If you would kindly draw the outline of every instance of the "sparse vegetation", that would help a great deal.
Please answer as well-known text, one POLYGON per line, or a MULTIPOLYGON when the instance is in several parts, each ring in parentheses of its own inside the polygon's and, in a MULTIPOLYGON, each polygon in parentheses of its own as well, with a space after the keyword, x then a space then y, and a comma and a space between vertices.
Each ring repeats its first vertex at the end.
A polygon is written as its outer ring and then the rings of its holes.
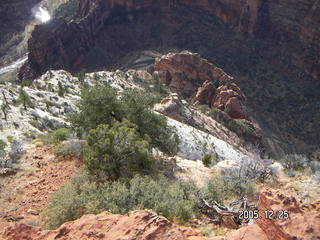
POLYGON ((257 196, 254 183, 246 179, 239 179, 237 175, 226 173, 213 177, 202 190, 191 183, 172 179, 162 176, 146 176, 136 175, 132 178, 121 178, 115 181, 111 181, 101 182, 101 178, 94 177, 85 170, 79 174, 70 182, 54 194, 49 205, 42 214, 49 228, 55 228, 64 222, 76 219, 85 214, 91 213, 96 214, 106 210, 115 213, 125 213, 132 210, 143 209, 150 209, 172 220, 177 219, 183 222, 188 221, 194 217, 198 217, 202 214, 201 211, 202 206, 199 194, 204 196, 207 201, 211 203, 216 202, 222 204, 226 201, 245 198, 256 201, 257 196))
POLYGON ((0 151, 4 151, 7 145, 8 144, 4 141, 0 139, 0 151))
POLYGON ((4 120, 7 120, 8 114, 8 112, 7 112, 9 108, 9 105, 5 103, 2 103, 1 106, 1 110, 3 114, 4 118, 4 120))
POLYGON ((64 97, 65 91, 65 89, 59 80, 58 85, 58 96, 63 97, 64 97))
POLYGON ((209 167, 211 165, 213 156, 211 155, 213 154, 208 153, 204 155, 202 159, 202 161, 204 165, 204 166, 209 167))
POLYGON ((170 219, 178 219, 181 221, 188 221, 197 214, 197 204, 196 187, 190 183, 178 181, 172 181, 164 177, 153 178, 149 177, 136 176, 129 181, 120 180, 113 182, 98 183, 91 180, 87 173, 83 173, 74 178, 71 182, 55 193, 48 207, 43 213, 44 218, 49 228, 54 228, 67 221, 73 220, 78 218, 84 214, 91 213, 99 213, 105 210, 115 213, 125 213, 131 210, 140 209, 151 209, 160 214, 170 219))
POLYGON ((58 129, 53 131, 45 134, 40 135, 39 138, 45 145, 50 144, 56 144, 62 141, 66 140, 71 133, 71 130, 67 128, 60 128, 58 129))
POLYGON ((256 198, 257 194, 256 189, 255 191, 255 186, 252 180, 238 175, 230 172, 224 172, 222 175, 211 178, 208 183, 204 192, 206 197, 209 201, 215 201, 219 203, 222 203, 227 200, 236 199, 241 199, 244 197, 254 199, 252 198, 256 198))
POLYGON ((19 141, 15 139, 11 142, 10 146, 9 155, 9 156, 12 162, 17 162, 21 157, 24 152, 23 144, 19 141))
POLYGON ((290 170, 300 170, 308 166, 308 160, 305 156, 296 154, 291 154, 293 155, 286 155, 280 160, 285 168, 285 169, 290 170))
POLYGON ((82 69, 80 72, 78 72, 77 76, 80 83, 80 84, 84 85, 85 81, 85 73, 82 69))
POLYGON ((54 142, 60 142, 67 139, 68 135, 71 133, 70 129, 66 128, 60 128, 52 132, 52 137, 54 142))
POLYGON ((56 145, 53 150, 55 155, 59 156, 72 155, 73 155, 80 158, 81 157, 83 156, 83 150, 85 143, 85 141, 76 139, 71 139, 66 141, 65 141, 56 145))
POLYGON ((0 168, 4 166, 5 164, 6 157, 7 153, 6 153, 5 149, 7 145, 7 143, 5 141, 1 140, 0 141, 0 168))
POLYGON ((214 119, 222 124, 230 130, 234 132, 239 136, 244 138, 245 139, 249 139, 253 136, 255 135, 255 128, 252 123, 244 119, 232 119, 227 113, 216 108, 213 108, 208 111, 209 116, 210 116, 214 119))

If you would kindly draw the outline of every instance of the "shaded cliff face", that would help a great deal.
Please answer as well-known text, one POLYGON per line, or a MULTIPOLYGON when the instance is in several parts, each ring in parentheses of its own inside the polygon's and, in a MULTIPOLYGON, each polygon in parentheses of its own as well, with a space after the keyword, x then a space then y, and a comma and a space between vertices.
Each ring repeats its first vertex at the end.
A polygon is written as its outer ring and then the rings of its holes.
POLYGON ((268 48, 269 52, 267 55, 270 59, 273 59, 273 64, 282 66, 286 72, 288 72, 293 78, 304 78, 303 74, 311 76, 313 79, 318 80, 320 76, 320 55, 319 51, 320 47, 320 1, 316 0, 299 0, 295 1, 287 0, 266 0, 261 6, 258 19, 258 24, 257 32, 259 36, 263 38, 265 42, 271 42, 272 46, 268 48), (273 45, 278 45, 278 48, 274 48, 273 45))
POLYGON ((1 30, 0 39, 0 58, 13 48, 15 48, 18 43, 24 38, 23 34, 25 27, 33 17, 31 8, 41 1, 39 0, 27 0, 23 1, 17 0, 6 1, 2 0, 0 4, 0 32, 1 30))
MULTIPOLYGON (((101 30, 106 21, 114 16, 114 12, 131 13, 135 11, 141 11, 152 8, 175 8, 184 4, 202 7, 224 22, 228 24, 237 32, 250 33, 264 40, 271 47, 265 46, 269 49, 264 53, 274 65, 280 64, 286 72, 293 73, 293 76, 304 73, 316 79, 320 76, 320 59, 319 55, 320 43, 320 30, 319 26, 320 22, 320 2, 317 0, 301 0, 292 2, 288 0, 277 1, 275 0, 268 0, 264 1, 260 0, 230 0, 226 1, 214 0, 155 0, 151 1, 117 0, 96 0, 92 1, 84 0, 79 0, 78 19, 82 20, 66 24, 57 21, 58 31, 49 32, 52 24, 46 27, 36 29, 29 44, 31 68, 36 76, 42 73, 50 66, 54 68, 61 66, 71 71, 78 70, 80 65, 78 61, 82 62, 81 58, 93 44, 96 36, 101 30), (51 58, 51 51, 48 52, 44 50, 59 48, 57 55, 61 55, 68 50, 72 45, 67 36, 61 35, 62 30, 72 34, 73 38, 81 41, 75 45, 79 46, 76 51, 65 59, 59 59, 59 57, 51 58), (43 32, 62 40, 52 45, 50 38, 42 38, 43 32), (279 45, 284 51, 279 53, 278 47, 275 51, 272 45, 279 45), (44 43, 40 45, 36 44, 39 40, 44 43), (38 55, 44 55, 47 57, 42 57, 38 55)), ((27 77, 35 78, 32 75, 27 77)))

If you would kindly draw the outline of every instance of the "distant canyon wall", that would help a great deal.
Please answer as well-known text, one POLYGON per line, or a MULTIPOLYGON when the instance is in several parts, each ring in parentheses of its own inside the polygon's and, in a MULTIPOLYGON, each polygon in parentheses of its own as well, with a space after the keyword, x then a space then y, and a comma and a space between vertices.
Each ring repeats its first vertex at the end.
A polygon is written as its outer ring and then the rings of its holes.
POLYGON ((235 32, 242 32, 258 38, 262 41, 278 42, 286 46, 281 57, 274 59, 274 64, 281 65, 289 72, 291 67, 297 68, 299 73, 303 73, 315 79, 319 79, 320 75, 320 0, 79 0, 77 18, 68 23, 62 19, 56 19, 47 24, 36 27, 28 44, 29 52, 29 60, 21 69, 19 75, 20 80, 33 79, 50 69, 65 69, 72 72, 80 71, 86 54, 94 44, 95 38, 115 9, 120 6, 129 12, 154 7, 168 7, 173 8, 181 4, 200 6, 207 9, 224 22, 232 26, 235 32))

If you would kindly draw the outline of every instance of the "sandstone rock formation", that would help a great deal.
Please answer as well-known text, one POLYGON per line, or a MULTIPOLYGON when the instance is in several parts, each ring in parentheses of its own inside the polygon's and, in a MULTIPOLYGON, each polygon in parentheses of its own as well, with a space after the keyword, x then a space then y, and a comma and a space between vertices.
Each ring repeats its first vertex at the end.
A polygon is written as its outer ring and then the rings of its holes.
POLYGON ((311 204, 305 205, 300 204, 296 198, 289 196, 278 190, 263 190, 260 195, 259 208, 260 216, 264 216, 264 210, 274 211, 287 210, 289 214, 289 219, 267 219, 263 217, 257 220, 252 224, 230 233, 223 237, 216 237, 210 238, 202 236, 203 235, 194 229, 179 226, 170 222, 166 218, 161 217, 150 211, 146 210, 135 211, 124 215, 111 214, 106 212, 96 215, 86 215, 75 221, 66 223, 55 230, 44 230, 21 223, 14 223, 0 222, 0 238, 6 240, 17 240, 24 239, 43 240, 56 239, 73 240, 100 239, 125 240, 134 239, 145 240, 149 239, 158 240, 227 240, 289 240, 297 239, 306 240, 312 240, 319 239, 320 233, 320 201, 311 204))
POLYGON ((168 221, 166 218, 158 216, 154 213, 150 211, 135 211, 125 215, 115 215, 105 212, 98 215, 87 215, 73 222, 66 223, 56 230, 46 231, 19 223, 13 224, 0 224, 0 237, 1 237, 7 240, 28 239, 38 240, 51 239, 78 240, 95 239, 129 240, 132 239, 146 240, 150 239, 157 240, 194 240, 199 239, 206 240, 199 232, 190 228, 180 227, 168 221))
POLYGON ((201 58, 199 54, 184 51, 180 53, 170 53, 161 57, 156 59, 155 69, 158 73, 160 80, 173 91, 186 98, 194 98, 195 103, 205 104, 227 112, 232 118, 247 119, 248 117, 245 105, 245 97, 238 86, 236 84, 234 78, 225 73, 224 71, 208 61, 208 60, 201 58))
POLYGON ((77 18, 68 23, 60 19, 44 25, 36 27, 29 42, 29 60, 20 71, 20 79, 33 79, 51 68, 56 69, 62 68, 71 71, 79 71, 84 61, 84 56, 94 44, 95 38, 106 22, 112 18, 114 11, 120 8, 127 13, 155 8, 174 8, 180 5, 190 5, 204 8, 223 21, 231 26, 234 30, 259 36, 275 42, 283 42, 290 49, 283 54, 282 60, 269 56, 273 63, 283 65, 287 69, 292 65, 297 67, 297 72, 304 72, 316 79, 319 78, 320 70, 319 50, 320 44, 319 16, 320 4, 318 0, 299 0, 297 4, 293 4, 289 1, 280 1, 272 0, 268 1, 256 0, 231 0, 227 1, 219 0, 155 0, 151 1, 117 0, 79 0, 77 18))

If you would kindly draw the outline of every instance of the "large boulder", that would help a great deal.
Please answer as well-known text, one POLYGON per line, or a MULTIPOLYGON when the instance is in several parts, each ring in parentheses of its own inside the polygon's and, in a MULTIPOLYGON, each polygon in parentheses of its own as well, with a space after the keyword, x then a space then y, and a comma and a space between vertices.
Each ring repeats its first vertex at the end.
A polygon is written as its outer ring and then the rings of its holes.
POLYGON ((204 82, 201 87, 198 88, 195 98, 195 103, 200 103, 208 105, 211 105, 211 102, 215 93, 216 89, 214 85, 211 81, 208 80, 204 82))

